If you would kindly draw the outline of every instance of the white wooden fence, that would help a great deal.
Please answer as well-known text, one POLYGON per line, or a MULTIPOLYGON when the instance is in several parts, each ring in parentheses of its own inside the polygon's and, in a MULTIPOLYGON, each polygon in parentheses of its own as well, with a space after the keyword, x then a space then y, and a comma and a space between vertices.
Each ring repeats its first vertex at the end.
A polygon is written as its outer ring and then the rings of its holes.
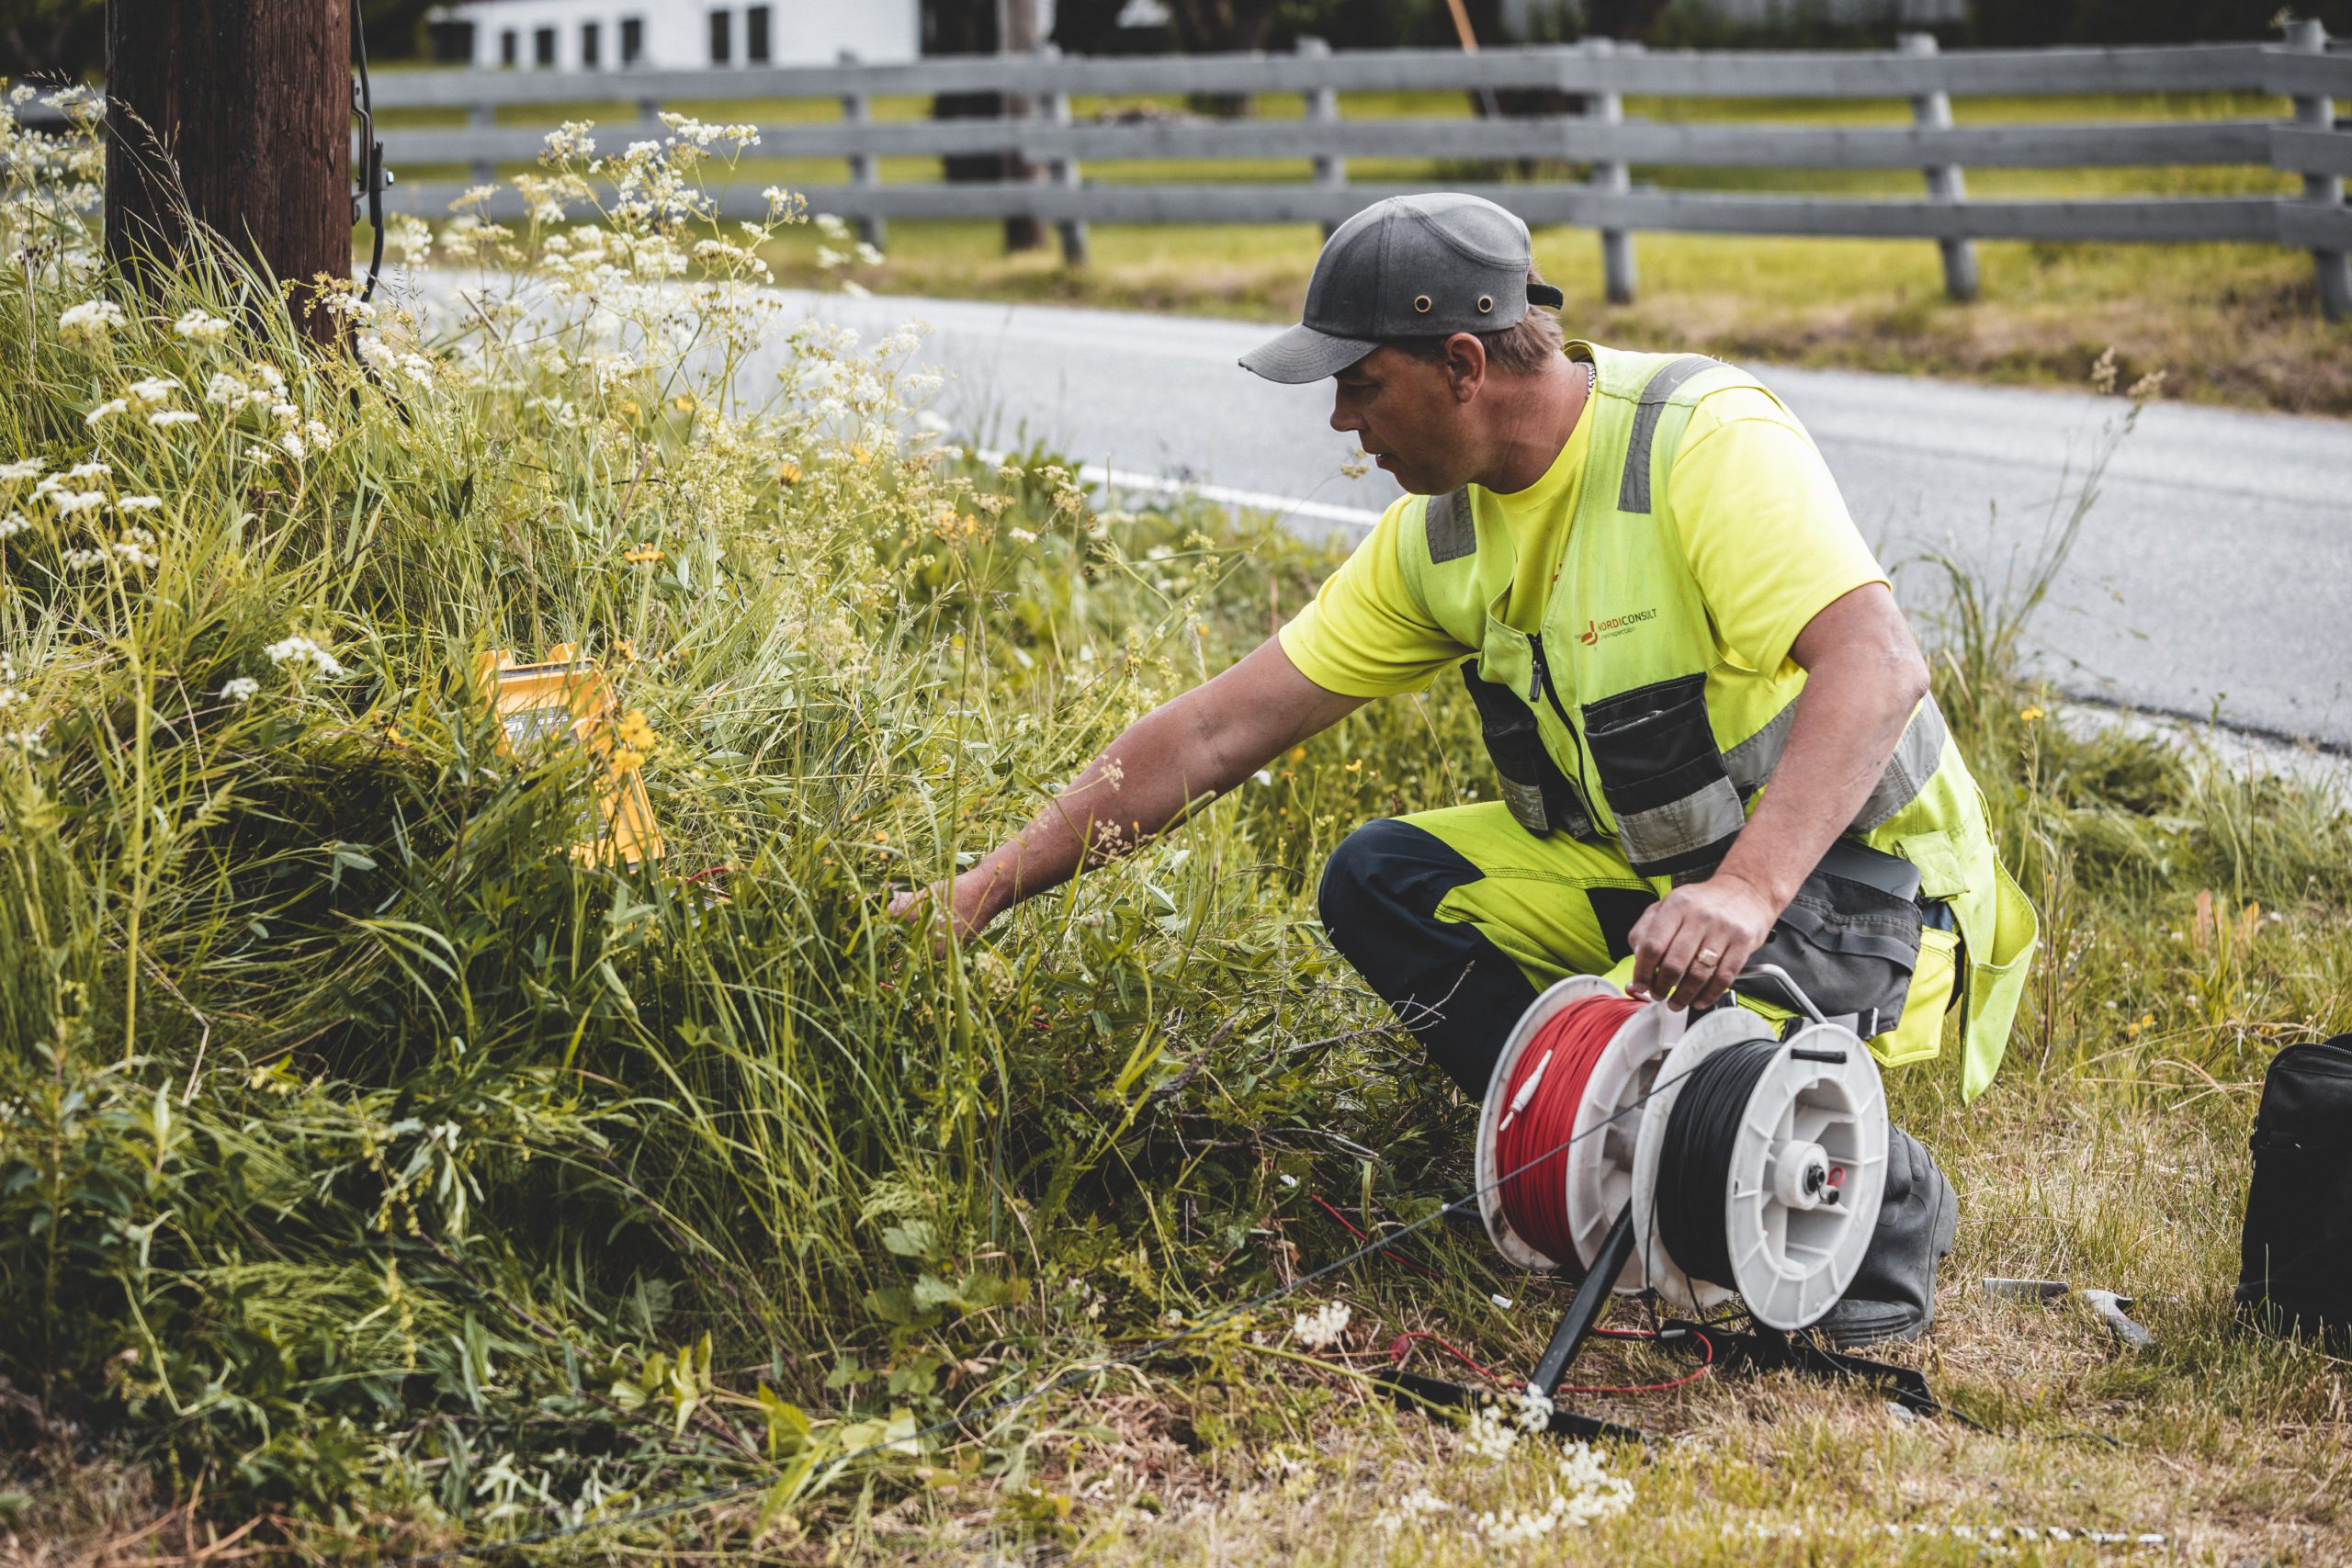
MULTIPOLYGON (((1895 52, 1646 52, 1598 40, 1564 48, 1334 52, 1312 42, 1296 52, 1144 58, 942 57, 900 64, 616 73, 440 71, 380 74, 374 88, 377 109, 464 108, 466 126, 383 131, 390 165, 468 167, 476 184, 537 155, 548 125, 582 102, 628 103, 645 125, 599 123, 608 145, 659 131, 658 112, 703 101, 837 100, 839 121, 762 124, 757 158, 847 160, 846 184, 802 188, 814 209, 853 219, 876 238, 888 219, 1031 217, 1057 226, 1071 260, 1084 259, 1087 222, 1336 222, 1399 187, 1349 179, 1350 158, 1529 160, 1585 166, 1587 175, 1470 186, 1538 225, 1574 225, 1601 232, 1609 293, 1625 299, 1634 291, 1634 231, 1920 239, 1939 244, 1949 292, 1964 299, 1977 289, 1973 240, 2256 242, 2311 252, 2326 314, 2352 317, 2352 212, 2342 193, 2352 166, 2352 130, 2335 120, 2335 99, 2352 99, 2352 53, 2331 51, 2320 23, 2301 21, 2278 43, 1941 52, 1922 34, 1895 52), (2301 177, 2300 195, 1976 200, 1966 196, 1964 169, 2255 165, 2301 177), (1950 102, 1957 96, 2250 92, 2292 100, 2291 118, 1955 126, 1950 102), (1632 95, 1679 97, 1909 98, 1912 125, 1826 127, 1629 120, 1623 101, 1632 95), (1919 198, 1645 189, 1629 177, 1635 165, 1838 170, 1918 168, 1925 179, 1919 198), (1305 120, 1140 118, 1079 123, 1069 113, 1072 97, 1206 95, 1303 94, 1305 120), (1089 160, 1297 159, 1303 177, 1293 183, 1089 183, 1081 173, 1089 160), (1017 118, 876 121, 868 107, 877 96, 998 91, 1034 101, 1035 113, 1017 118), (878 158, 1012 153, 1039 168, 1030 181, 882 183, 878 158), (1464 93, 1462 118, 1343 118, 1338 94, 1402 90, 1464 93), (1581 98, 1581 115, 1472 117, 1468 94, 1546 88, 1581 98)), ((465 182, 409 179, 391 189, 393 209, 436 215, 465 189, 465 182)), ((765 207, 755 179, 729 193, 727 216, 754 216, 765 207)), ((511 188, 492 211, 520 210, 511 188)))

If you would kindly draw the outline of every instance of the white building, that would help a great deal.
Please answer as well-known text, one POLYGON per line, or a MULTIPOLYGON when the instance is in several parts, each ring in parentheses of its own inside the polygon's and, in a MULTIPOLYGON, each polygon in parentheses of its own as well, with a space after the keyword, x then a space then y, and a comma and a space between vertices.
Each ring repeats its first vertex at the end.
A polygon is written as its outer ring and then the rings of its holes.
POLYGON ((430 17, 439 56, 456 62, 492 68, 567 70, 684 69, 776 64, 831 64, 849 52, 865 63, 911 62, 921 53, 921 0, 460 0, 439 9, 430 17))

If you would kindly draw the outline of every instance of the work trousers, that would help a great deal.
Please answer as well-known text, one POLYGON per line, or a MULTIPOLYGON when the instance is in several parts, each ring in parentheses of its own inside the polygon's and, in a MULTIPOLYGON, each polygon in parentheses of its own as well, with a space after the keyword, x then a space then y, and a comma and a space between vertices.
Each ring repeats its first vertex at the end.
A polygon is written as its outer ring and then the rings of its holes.
MULTIPOLYGON (((1631 928, 1672 884, 1635 874, 1616 845, 1525 831, 1499 802, 1484 802, 1366 822, 1343 840, 1325 868, 1317 905, 1327 935, 1467 1096, 1483 1099, 1505 1039, 1541 990, 1572 974, 1591 974, 1623 982, 1631 972, 1631 928)), ((1936 1265, 1951 1247, 1957 1201, 1925 1147, 1892 1127, 1888 1183, 1877 1227, 1860 1273, 1825 1326, 1836 1343, 1841 1328, 1858 1343, 1916 1333, 1932 1319, 1936 1265)))
MULTIPOLYGON (((1485 802, 1367 822, 1343 840, 1326 868, 1317 901, 1328 935, 1468 1096, 1482 1097, 1501 1044, 1536 994, 1568 975, 1591 974, 1623 984, 1631 974, 1632 930, 1644 911, 1670 890, 1670 879, 1636 874, 1615 840, 1587 841, 1563 832, 1538 836, 1522 829, 1501 802, 1485 802)), ((1871 1044, 1882 1062, 1904 1063, 1937 1055, 1956 979, 1955 941, 1938 931, 1933 947, 1922 943, 1891 1009, 1875 1011, 1884 1031, 1871 1044)), ((1824 938, 1819 897, 1790 915, 1792 933, 1777 937, 1803 953, 1779 961, 1798 965, 1823 999, 1883 982, 1891 967, 1866 908, 1837 940, 1824 938)))
POLYGON ((1327 863, 1318 892, 1319 917, 1332 943, 1421 1043, 1429 1056, 1473 1099, 1483 1098, 1503 1042, 1540 991, 1571 974, 1629 975, 1634 925, 1671 883, 1636 874, 1614 842, 1591 842, 1561 832, 1538 837, 1521 827, 1499 800, 1367 821, 1344 839, 1327 863))

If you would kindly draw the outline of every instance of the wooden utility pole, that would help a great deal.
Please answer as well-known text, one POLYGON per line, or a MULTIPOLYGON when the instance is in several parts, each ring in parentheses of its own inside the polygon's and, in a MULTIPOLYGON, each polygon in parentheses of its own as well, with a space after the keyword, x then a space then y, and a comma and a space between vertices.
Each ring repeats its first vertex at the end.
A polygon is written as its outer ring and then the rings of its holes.
MULTIPOLYGON (((150 265, 167 266, 188 254, 207 233, 281 281, 350 276, 352 255, 350 205, 351 41, 349 0, 107 0, 106 33, 107 113, 106 248, 111 262, 151 291, 158 282, 150 265)), ((299 291, 295 317, 314 338, 332 338, 334 322, 322 311, 302 312, 299 291)))
MULTIPOLYGON (((1036 0, 998 0, 1000 21, 1000 51, 1004 56, 1024 59, 1035 56, 1040 42, 1036 0)), ((1004 221, 1004 245, 1008 252, 1034 250, 1045 244, 1042 227, 1033 215, 1008 216, 1004 221)), ((1035 181, 1040 171, 1016 153, 1007 158, 1006 177, 1009 182, 1035 181)), ((1035 114, 1035 101, 1024 95, 1008 95, 1004 106, 1009 118, 1030 118, 1035 114)))

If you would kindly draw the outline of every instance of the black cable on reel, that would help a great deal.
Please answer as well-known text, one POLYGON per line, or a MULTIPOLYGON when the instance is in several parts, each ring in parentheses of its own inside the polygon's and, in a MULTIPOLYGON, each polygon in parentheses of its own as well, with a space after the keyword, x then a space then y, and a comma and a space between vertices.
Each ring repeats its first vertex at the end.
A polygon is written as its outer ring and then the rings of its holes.
POLYGON ((1736 1281, 1725 1237, 1725 1202, 1729 1189, 1729 1165, 1739 1123, 1757 1087, 1781 1049, 1779 1043, 1769 1038, 1736 1043, 1713 1053, 1692 1072, 1668 1114, 1654 1193, 1657 1236, 1686 1276, 1729 1287, 1736 1281))

